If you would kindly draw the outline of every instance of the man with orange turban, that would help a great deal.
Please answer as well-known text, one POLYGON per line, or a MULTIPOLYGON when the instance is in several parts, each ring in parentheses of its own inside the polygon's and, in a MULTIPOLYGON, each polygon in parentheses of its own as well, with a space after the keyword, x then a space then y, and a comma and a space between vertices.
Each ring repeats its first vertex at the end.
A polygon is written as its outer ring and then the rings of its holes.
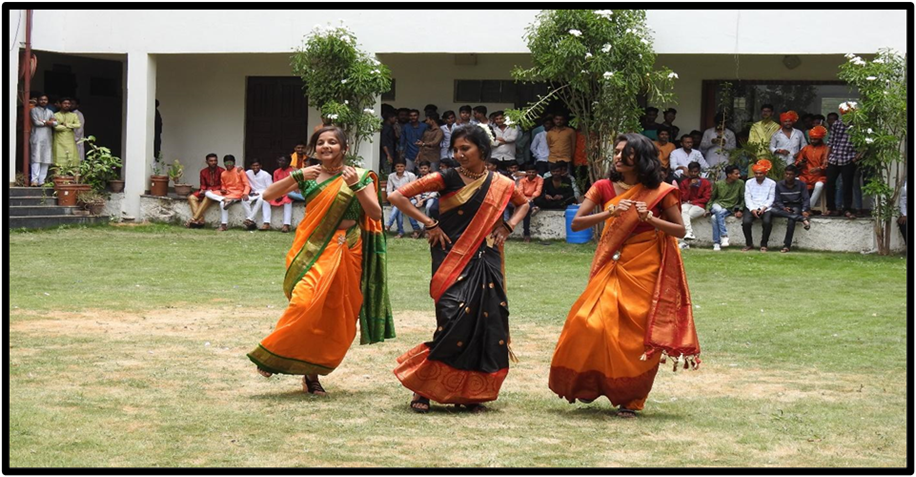
POLYGON ((798 118, 797 112, 792 111, 788 111, 780 115, 781 130, 777 132, 771 137, 770 144, 770 151, 783 160, 788 165, 794 163, 796 154, 807 144, 803 132, 793 127, 798 118))
POLYGON ((807 131, 811 142, 795 155, 795 164, 799 169, 799 179, 806 184, 810 195, 810 201, 812 208, 816 206, 826 182, 827 154, 828 150, 823 138, 827 135, 827 129, 820 124, 807 131))
POLYGON ((752 233, 752 225, 755 219, 761 219, 763 223, 763 232, 760 251, 766 252, 770 233, 772 228, 772 207, 775 200, 776 182, 766 176, 773 165, 766 159, 759 159, 752 167, 754 178, 747 180, 745 187, 745 210, 743 217, 742 226, 746 241, 746 245, 741 252, 746 252, 754 248, 752 233))

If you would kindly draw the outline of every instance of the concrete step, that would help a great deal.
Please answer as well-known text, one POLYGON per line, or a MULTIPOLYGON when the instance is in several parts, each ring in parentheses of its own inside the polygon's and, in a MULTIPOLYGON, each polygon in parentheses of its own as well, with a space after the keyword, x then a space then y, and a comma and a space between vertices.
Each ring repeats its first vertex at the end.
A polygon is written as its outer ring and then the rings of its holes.
POLYGON ((17 217, 34 216, 65 215, 74 215, 74 211, 78 210, 80 207, 72 206, 42 205, 24 205, 22 206, 10 206, 8 209, 8 215, 17 217))
POLYGON ((8 197, 10 207, 11 206, 57 206, 57 200, 50 191, 47 196, 43 198, 41 195, 31 196, 8 197))
POLYGON ((8 221, 10 229, 25 228, 29 229, 46 228, 51 228, 63 225, 84 225, 108 223, 111 217, 105 215, 97 216, 61 215, 51 215, 49 216, 30 216, 18 217, 10 216, 8 221))
POLYGON ((32 196, 40 196, 42 187, 9 187, 7 190, 7 196, 11 198, 15 197, 32 196))

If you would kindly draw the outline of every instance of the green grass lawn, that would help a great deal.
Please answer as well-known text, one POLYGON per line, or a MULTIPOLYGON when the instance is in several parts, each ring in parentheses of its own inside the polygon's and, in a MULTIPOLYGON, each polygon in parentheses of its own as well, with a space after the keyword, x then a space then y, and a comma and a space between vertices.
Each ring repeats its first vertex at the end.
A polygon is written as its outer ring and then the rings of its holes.
POLYGON ((570 405, 547 389, 549 360, 569 308, 584 288, 595 245, 509 242, 506 250, 513 347, 519 356, 490 412, 475 416, 436 405, 428 416, 411 413, 407 408, 408 393, 391 373, 398 355, 431 336, 435 321, 429 292, 430 258, 424 240, 389 240, 389 277, 398 338, 379 345, 353 347, 339 369, 322 380, 330 395, 324 399, 302 394, 296 377, 260 378, 245 355, 270 331, 286 304, 280 285, 292 233, 194 230, 162 225, 104 227, 9 233, 10 466, 85 466, 495 466, 733 466, 902 467, 906 465, 906 261, 903 257, 803 252, 788 254, 691 249, 684 254, 704 363, 699 371, 660 370, 644 413, 634 421, 618 420, 606 399, 591 405, 570 405))

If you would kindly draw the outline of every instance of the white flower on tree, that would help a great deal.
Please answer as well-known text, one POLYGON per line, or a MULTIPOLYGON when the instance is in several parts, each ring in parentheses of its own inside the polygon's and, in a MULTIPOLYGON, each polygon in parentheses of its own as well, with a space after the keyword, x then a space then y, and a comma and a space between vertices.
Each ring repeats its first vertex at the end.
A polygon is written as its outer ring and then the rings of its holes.
POLYGON ((362 111, 370 114, 374 114, 375 113, 374 109, 370 108, 366 108, 362 111))
POLYGON ((606 44, 602 47, 602 51, 605 53, 609 53, 612 48, 612 45, 610 44, 606 44))
POLYGON ((866 77, 866 80, 873 81, 879 79, 875 76, 870 76, 866 77))
POLYGON ((668 74, 668 78, 671 79, 679 79, 678 73, 672 72, 668 74))
POLYGON ((337 114, 331 114, 327 115, 327 117, 332 120, 334 120, 338 119, 339 115, 337 114))
POLYGON ((582 32, 576 29, 570 29, 568 32, 572 35, 576 37, 578 37, 582 35, 582 32))
POLYGON ((593 55, 591 53, 587 52, 585 55, 586 60, 587 59, 592 57, 593 55))
POLYGON ((609 79, 613 77, 615 73, 610 71, 603 73, 603 77, 606 79, 609 79))
POLYGON ((869 137, 865 139, 865 141, 867 144, 871 144, 874 143, 874 139, 869 137))

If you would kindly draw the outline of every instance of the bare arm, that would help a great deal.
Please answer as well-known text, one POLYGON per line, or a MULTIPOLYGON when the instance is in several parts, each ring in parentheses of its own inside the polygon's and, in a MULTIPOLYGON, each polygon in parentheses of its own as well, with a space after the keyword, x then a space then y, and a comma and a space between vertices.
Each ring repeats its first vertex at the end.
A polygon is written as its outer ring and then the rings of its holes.
POLYGON ((263 200, 271 201, 293 191, 298 189, 298 185, 295 179, 293 179, 290 175, 278 181, 273 183, 263 192, 262 196, 263 200))
POLYGON ((575 217, 571 225, 571 229, 576 232, 583 230, 605 221, 612 217, 618 216, 621 213, 629 209, 631 204, 630 200, 623 200, 617 205, 613 214, 607 210, 592 214, 591 212, 598 205, 591 199, 586 197, 580 206, 575 217))
MULTIPOLYGON (((681 213, 677 204, 665 209, 662 213, 662 217, 653 217, 645 222, 669 235, 679 238, 683 238, 686 234, 686 229, 683 224, 681 213)), ((637 208, 642 216, 644 211, 647 215, 646 203, 638 202, 637 208)))
MULTIPOLYGON (((370 182, 367 186, 363 188, 356 193, 356 197, 366 215, 373 220, 382 220, 382 210, 378 200, 377 191, 374 182, 370 182)), ((342 176, 348 186, 356 185, 359 181, 359 175, 353 167, 347 166, 344 170, 342 176)))

